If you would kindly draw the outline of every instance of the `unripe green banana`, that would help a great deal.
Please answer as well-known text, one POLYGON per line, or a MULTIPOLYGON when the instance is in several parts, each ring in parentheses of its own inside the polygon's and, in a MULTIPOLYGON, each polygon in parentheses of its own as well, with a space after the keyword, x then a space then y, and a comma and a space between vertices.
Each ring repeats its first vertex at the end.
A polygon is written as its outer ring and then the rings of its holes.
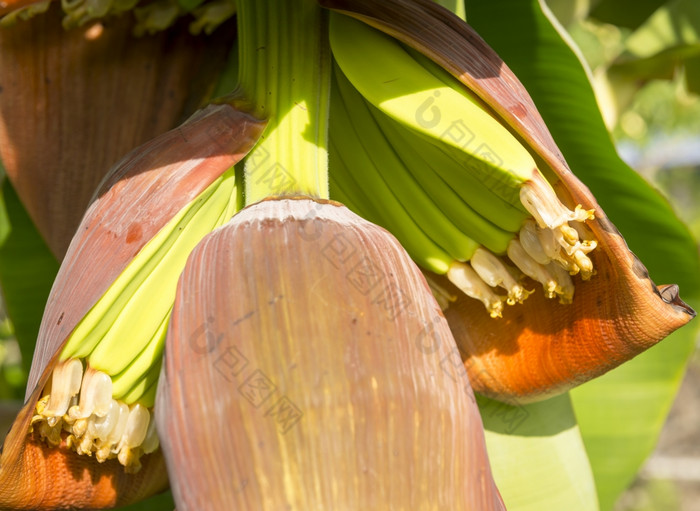
POLYGON ((155 394, 162 364, 163 357, 161 356, 151 364, 147 372, 130 388, 132 389, 119 400, 127 404, 141 404, 145 406, 152 407, 155 402, 155 394))
POLYGON ((373 115, 385 135, 410 172, 433 201, 460 230, 495 253, 505 253, 508 243, 519 228, 525 215, 506 203, 483 187, 473 187, 458 176, 454 185, 444 177, 456 163, 439 148, 404 127, 375 108, 370 106, 373 115), (500 218, 508 217, 507 229, 489 221, 493 216, 481 216, 471 205, 477 195, 492 203, 494 209, 501 207, 507 210, 505 215, 501 214, 500 218), (470 198, 467 203, 457 192, 461 188, 469 191, 470 198))
MULTIPOLYGON (((474 175, 465 171, 457 151, 444 144, 437 144, 372 107, 375 117, 392 144, 402 156, 414 176, 422 182, 427 192, 436 183, 444 183, 446 189, 433 197, 440 204, 445 203, 444 199, 453 195, 469 209, 504 231, 514 233, 518 231, 528 214, 522 205, 514 205, 506 201, 483 183, 474 175)), ((472 214, 460 213, 448 214, 455 222, 468 219, 472 214)), ((491 248, 497 252, 505 251, 491 248)))
MULTIPOLYGON (((474 175, 463 170, 465 164, 463 151, 422 135, 387 116, 383 116, 386 120, 385 124, 396 126, 396 130, 406 141, 403 147, 421 155, 427 166, 431 168, 478 213, 506 231, 517 232, 528 215, 523 205, 519 203, 515 205, 506 201, 483 183, 474 175)), ((466 99, 473 102, 475 97, 448 72, 424 55, 409 47, 403 48, 422 66, 449 87, 459 93, 466 99)))
MULTIPOLYGON (((142 398, 148 388, 157 381, 162 355, 164 341, 167 331, 172 305, 149 341, 149 342, 124 370, 112 376, 112 391, 113 397, 128 404, 132 404, 142 398)), ((148 406, 152 404, 149 400, 141 400, 141 404, 148 406)))
POLYGON ((397 41, 359 21, 336 13, 331 13, 330 40, 334 57, 353 86, 371 103, 389 116, 426 137, 459 150, 464 157, 464 171, 473 173, 481 182, 511 204, 520 207, 520 188, 537 170, 533 158, 520 142, 474 98, 448 86, 413 58, 397 41))
POLYGON ((117 293, 122 289, 121 280, 129 280, 126 294, 115 295, 111 288, 95 306, 100 309, 104 299, 111 314, 118 313, 113 322, 105 324, 106 316, 101 315, 95 320, 88 314, 84 320, 90 326, 94 325, 89 335, 89 342, 79 338, 73 341, 73 337, 82 333, 81 322, 61 356, 66 358, 74 355, 69 351, 75 342, 80 347, 94 343, 95 332, 106 331, 98 339, 87 358, 91 366, 112 376, 122 372, 138 355, 168 315, 175 295, 177 280, 190 252, 204 236, 230 219, 236 211, 236 191, 234 169, 230 169, 212 184, 180 214, 165 226, 132 261, 125 271, 114 283, 117 293), (135 336, 143 337, 143 342, 136 342, 135 336), (133 342, 123 343, 124 338, 131 338, 133 342), (151 254, 151 244, 155 250, 151 254))
POLYGON ((441 209, 447 199, 452 199, 452 212, 470 234, 475 233, 481 242, 503 254, 516 233, 504 231, 481 217, 466 204, 434 173, 425 183, 419 183, 414 174, 425 175, 430 171, 414 164, 419 161, 406 151, 406 141, 396 140, 397 144, 382 131, 379 119, 391 122, 383 113, 369 105, 336 67, 334 75, 335 94, 331 98, 330 151, 330 166, 331 196, 343 202, 364 217, 387 228, 394 233, 414 259, 425 268, 437 273, 444 274, 467 295, 482 301, 492 317, 501 317, 504 303, 521 303, 527 295, 512 276, 493 270, 498 264, 480 268, 488 283, 466 263, 477 251, 488 252, 461 231, 441 209), (498 294, 492 288, 503 283, 505 278, 509 298, 498 294), (433 198, 426 192, 425 187, 446 195, 433 198), (442 183, 443 187, 436 190, 435 183, 442 183))
MULTIPOLYGON (((408 208, 419 227, 453 257, 446 272, 449 279, 466 294, 483 301, 492 318, 501 316, 503 300, 508 304, 521 303, 529 293, 519 282, 510 264, 495 255, 507 256, 519 268, 526 264, 527 251, 514 252, 507 249, 520 236, 525 236, 529 251, 545 253, 548 264, 558 264, 555 274, 536 261, 538 274, 554 275, 551 282, 566 295, 565 303, 570 301, 574 291, 567 273, 580 275, 584 281, 594 274, 593 264, 587 254, 596 247, 582 223, 593 218, 593 210, 586 211, 579 204, 572 210, 563 204, 527 149, 480 100, 442 68, 415 50, 405 48, 393 38, 356 19, 335 12, 331 14, 330 37, 332 52, 341 72, 336 72, 339 91, 356 127, 360 143, 371 148, 372 155, 395 152, 400 164, 376 165, 389 191, 369 186, 363 196, 379 210, 382 196, 394 193, 401 203, 415 206, 429 204, 442 212, 422 219, 408 208), (448 230, 436 231, 436 225, 451 225, 490 251, 468 265, 462 262, 470 259, 450 245, 448 230), (508 297, 493 292, 496 287, 506 288, 508 297), (406 173, 419 185, 406 186, 406 173), (537 223, 537 239, 533 238, 532 226, 537 223), (382 140, 389 149, 381 152, 382 140), (367 122, 367 110, 374 120, 367 122), (439 222, 426 220, 439 217, 439 222)), ((345 162, 352 173, 362 172, 364 168, 345 162)), ((339 148, 344 144, 341 131, 335 141, 339 148)), ((352 151, 347 151, 340 156, 353 158, 352 151)), ((407 238, 394 230, 403 244, 407 238)))
POLYGON ((335 93, 331 98, 331 117, 334 121, 330 124, 329 137, 330 141, 329 160, 334 181, 340 184, 344 193, 351 196, 357 207, 361 208, 358 213, 391 231, 401 242, 414 259, 425 268, 444 275, 453 259, 426 234, 416 223, 382 178, 380 169, 376 168, 374 159, 377 155, 370 156, 362 141, 356 132, 342 99, 335 93), (365 194, 364 189, 372 191, 365 194))
POLYGON ((385 211, 381 212, 375 208, 374 202, 368 199, 364 191, 356 181, 340 155, 340 153, 332 139, 329 142, 329 159, 333 159, 334 171, 329 173, 330 193, 331 198, 340 202, 364 218, 378 225, 385 225, 387 216, 385 211))
MULTIPOLYGON (((438 245, 455 259, 464 261, 469 259, 478 246, 476 242, 459 230, 430 197, 424 193, 423 189, 407 169, 399 154, 394 150, 377 124, 366 103, 336 67, 337 89, 347 112, 352 112, 352 116, 340 117, 351 125, 337 126, 341 129, 339 138, 344 137, 352 129, 361 136, 362 143, 374 164, 374 168, 363 167, 352 170, 363 177, 373 171, 380 173, 378 179, 384 181, 389 190, 396 198, 416 224, 423 231, 438 245)), ((341 139, 337 144, 344 144, 341 139)))
POLYGON ((236 97, 203 108, 178 127, 137 148, 122 158, 110 171, 85 214, 56 279, 40 329, 38 347, 30 375, 32 428, 47 446, 62 444, 79 455, 93 456, 100 462, 117 457, 126 472, 139 471, 141 455, 151 452, 159 445, 151 422, 165 339, 178 279, 192 248, 208 233, 227 222, 240 208, 242 197, 235 166, 255 144, 266 125, 239 108, 236 97))
MULTIPOLYGON (((72 358, 85 358, 92 367, 111 376, 119 376, 119 389, 114 398, 125 396, 141 378, 144 371, 127 370, 148 347, 155 351, 150 355, 151 363, 161 354, 169 314, 175 294, 177 279, 192 248, 207 234, 230 219, 237 209, 237 201, 234 168, 221 176, 159 231, 142 249, 78 325, 68 340, 61 354, 61 360, 72 358)), ((149 407, 153 403, 143 403, 149 407)), ((150 364, 142 367, 147 370, 150 364)))

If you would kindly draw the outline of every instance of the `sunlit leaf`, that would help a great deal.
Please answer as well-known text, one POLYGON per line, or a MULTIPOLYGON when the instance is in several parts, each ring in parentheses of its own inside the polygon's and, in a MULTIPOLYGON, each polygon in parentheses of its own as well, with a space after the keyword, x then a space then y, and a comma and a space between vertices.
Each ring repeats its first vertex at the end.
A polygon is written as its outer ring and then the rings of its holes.
POLYGON ((611 67, 609 71, 613 77, 638 85, 652 79, 672 79, 680 67, 686 68, 686 81, 690 90, 697 90, 696 77, 699 72, 700 62, 700 3, 693 0, 672 0, 658 10, 626 39, 625 44, 626 50, 611 67))
POLYGON ((590 466, 577 424, 568 394, 564 394, 546 401, 525 405, 512 405, 479 397, 478 402, 485 428, 487 448, 496 483, 509 511, 540 511, 545 510, 598 511, 595 487, 590 466))
POLYGON ((676 47, 696 45, 700 44, 700 4, 695 0, 672 0, 658 10, 625 40, 625 45, 628 51, 637 58, 649 57, 668 49, 676 47))
POLYGON ((645 21, 657 9, 664 4, 666 0, 601 0, 593 2, 594 6, 591 12, 591 16, 600 21, 629 28, 635 28, 645 21))
POLYGON ((127 506, 116 508, 116 511, 171 511, 176 507, 170 490, 163 493, 152 497, 143 501, 127 506))

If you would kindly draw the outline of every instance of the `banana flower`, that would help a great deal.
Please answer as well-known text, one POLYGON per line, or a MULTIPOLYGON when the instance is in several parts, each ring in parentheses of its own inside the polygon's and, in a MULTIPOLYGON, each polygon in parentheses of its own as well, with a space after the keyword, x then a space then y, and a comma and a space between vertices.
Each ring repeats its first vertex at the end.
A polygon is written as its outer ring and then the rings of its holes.
MULTIPOLYGON (((261 7, 247 0, 238 4, 241 73, 236 93, 205 107, 180 126, 133 150, 110 171, 72 239, 45 310, 30 377, 26 403, 5 440, 0 462, 0 507, 19 509, 101 508, 135 501, 165 488, 167 471, 179 509, 249 509, 371 507, 470 509, 504 509, 486 457, 482 427, 471 389, 497 399, 537 400, 561 393, 632 358, 693 318, 674 285, 657 287, 588 190, 570 171, 527 93, 505 64, 467 24, 429 0, 321 0, 324 11, 311 2, 270 1, 261 7), (468 210, 442 223, 433 195, 456 190, 411 186, 411 162, 428 153, 451 161, 466 157, 454 143, 429 138, 439 119, 426 117, 451 90, 463 95, 468 108, 495 133, 511 130, 520 161, 541 162, 508 177, 512 189, 498 198, 512 215, 486 223, 468 210), (442 85, 420 97, 415 114, 383 87, 401 87, 401 79, 368 86, 351 44, 342 44, 344 30, 389 42, 386 48, 427 70, 426 83, 436 77, 442 85), (97 460, 99 443, 85 432, 102 426, 116 402, 148 418, 135 445, 107 444, 108 460, 97 460), (128 324, 141 324, 148 299, 162 307, 141 350, 126 356, 128 342, 100 346, 91 331, 128 332, 128 324), (407 136, 417 154, 391 160, 393 167, 376 166, 377 154, 401 153, 393 141, 407 136), (146 284, 157 268, 159 284, 137 299, 121 299, 134 278, 146 284), (209 222, 187 221, 218 197, 224 197, 209 222), (462 357, 448 365, 435 355, 435 346, 458 349, 462 357), (426 207, 410 219, 399 219, 410 199, 426 207), (169 272, 158 261, 170 260, 182 238, 189 240, 169 272), (144 448, 156 421, 161 447, 144 448), (333 197, 392 233, 364 220, 328 197, 328 182, 333 197), (153 348, 142 377, 135 359, 153 348), (436 224, 409 225, 429 210, 436 224), (115 402, 111 393, 124 378, 131 382, 115 402), (81 384, 101 397, 77 399, 81 384), (399 124, 412 116, 418 125, 412 132, 399 124), (353 175, 360 173, 373 184, 361 188, 353 175), (123 359, 125 363, 111 375, 108 365, 123 359), (153 412, 140 412, 141 401, 156 406, 153 412), (359 115, 375 120, 358 130, 359 115), (245 177, 245 209, 241 199, 240 177, 245 177), (333 69, 326 33, 338 65, 333 69), (424 278, 404 250, 424 269, 424 278), (541 280, 537 272, 554 263, 541 280)), ((496 187, 485 173, 463 177, 488 196, 496 187)), ((494 159, 483 152, 469 155, 481 169, 494 168, 494 159)), ((488 216, 489 202, 474 206, 488 216)))

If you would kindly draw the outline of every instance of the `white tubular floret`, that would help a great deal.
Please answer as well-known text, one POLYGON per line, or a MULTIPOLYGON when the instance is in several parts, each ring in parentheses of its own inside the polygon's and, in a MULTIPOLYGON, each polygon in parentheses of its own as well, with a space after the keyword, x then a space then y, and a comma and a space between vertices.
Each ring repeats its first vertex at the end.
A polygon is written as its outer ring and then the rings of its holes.
POLYGON ((466 295, 479 300, 484 304, 491 317, 501 317, 503 308, 503 298, 495 293, 479 276, 472 267, 462 262, 454 261, 450 266, 447 273, 448 279, 466 295))
POLYGON ((540 264, 545 265, 549 263, 553 258, 550 254, 554 253, 554 240, 551 236, 552 243, 545 248, 540 237, 536 223, 533 219, 529 219, 524 222, 519 234, 519 239, 522 246, 531 258, 540 264))
POLYGON ((99 441, 106 441, 108 438, 110 433, 116 426, 119 417, 120 409, 119 404, 116 400, 112 399, 107 413, 101 417, 95 417, 89 424, 89 432, 99 441))
POLYGON ((533 178, 525 183, 520 190, 520 198, 521 202, 525 208, 533 217, 541 228, 547 227, 551 229, 556 229, 570 221, 577 221, 582 222, 593 217, 593 210, 586 211, 579 205, 572 211, 562 204, 550 184, 542 177, 538 173, 533 178))
POLYGON ((559 297, 560 304, 568 304, 572 303, 575 288, 572 280, 568 272, 555 262, 551 262, 547 267, 547 269, 554 278, 557 284, 555 292, 559 297))
POLYGON ((110 425, 108 432, 105 432, 106 436, 98 441, 96 447, 96 458, 100 463, 112 457, 117 453, 117 446, 122 437, 125 430, 129 415, 129 407, 124 403, 114 401, 118 404, 114 415, 114 423, 110 425))
POLYGON ((553 298, 556 294, 557 284, 556 280, 546 267, 538 263, 532 258, 528 254, 517 239, 513 239, 509 244, 507 252, 509 258, 525 275, 542 284, 545 294, 549 298, 553 298))
POLYGON ((521 201, 529 213, 533 215, 534 221, 526 221, 520 232, 520 241, 528 254, 540 264, 548 264, 544 256, 558 263, 572 275, 581 274, 583 280, 587 280, 595 273, 592 262, 588 255, 597 245, 592 232, 583 223, 594 218, 593 210, 585 210, 578 204, 573 211, 560 201, 552 187, 541 176, 537 175, 522 186, 520 193, 521 201), (535 240, 539 240, 539 247, 535 240))
POLYGON ((68 412, 71 419, 85 419, 94 413, 99 416, 101 416, 107 413, 112 397, 112 383, 111 378, 107 374, 89 367, 85 371, 83 378, 80 395, 80 400, 78 406, 71 407, 68 412))
POLYGON ((47 407, 42 411, 42 415, 50 418, 50 425, 55 425, 58 419, 66 413, 71 402, 71 398, 79 393, 81 386, 83 371, 83 367, 81 361, 77 359, 70 359, 66 361, 58 363, 52 374, 51 392, 47 407))
POLYGON ((117 448, 119 462, 127 468, 127 470, 140 468, 138 448, 144 440, 146 436, 150 419, 150 414, 147 408, 139 404, 135 404, 130 407, 128 418, 124 432, 117 448))
POLYGON ((37 403, 31 422, 32 426, 46 443, 55 448, 65 442, 65 446, 80 455, 94 455, 99 463, 117 457, 126 472, 135 473, 141 468, 140 457, 157 449, 159 444, 154 422, 151 418, 151 411, 141 404, 128 405, 111 397, 112 381, 107 374, 88 367, 83 374, 81 360, 70 360, 56 366, 50 385, 45 390, 45 394, 37 403), (53 402, 54 408, 48 405, 53 402))
POLYGON ((141 445, 141 448, 145 454, 149 454, 157 449, 159 445, 159 438, 157 432, 156 426, 156 422, 152 414, 147 429, 146 435, 141 445))
POLYGON ((499 286, 505 289, 508 293, 507 302, 510 306, 516 303, 522 303, 530 293, 524 289, 514 277, 511 272, 500 259, 489 251, 480 247, 474 253, 470 261, 472 267, 483 281, 491 287, 495 287, 499 286))
POLYGON ((583 250, 579 249, 573 254, 573 258, 580 271, 583 280, 588 280, 592 276, 594 272, 593 263, 583 250))

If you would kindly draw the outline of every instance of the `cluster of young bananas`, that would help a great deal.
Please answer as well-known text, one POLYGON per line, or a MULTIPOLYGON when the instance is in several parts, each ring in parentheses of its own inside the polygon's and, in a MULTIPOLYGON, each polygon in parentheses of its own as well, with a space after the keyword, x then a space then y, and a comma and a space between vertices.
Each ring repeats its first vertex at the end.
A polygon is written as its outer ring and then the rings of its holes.
MULTIPOLYGON (((334 79, 337 93, 331 96, 330 151, 331 195, 365 217, 391 231, 421 267, 438 274, 444 274, 466 295, 482 301, 491 317, 501 317, 505 303, 522 303, 531 292, 522 285, 522 274, 542 284, 545 295, 570 304, 575 290, 571 275, 579 274, 585 281, 595 272, 589 254, 597 245, 585 222, 593 217, 593 211, 565 207, 524 146, 459 82, 429 59, 365 24, 348 17, 334 14, 331 18, 330 42, 336 64, 334 79)), ((433 288, 442 307, 447 307, 452 298, 448 292, 433 283, 433 288)))
POLYGON ((239 208, 240 198, 233 168, 226 172, 170 220, 140 251, 73 331, 60 354, 60 360, 36 408, 32 423, 39 433, 49 444, 58 445, 61 441, 61 431, 67 432, 67 445, 80 454, 95 455, 99 462, 115 458, 130 471, 137 471, 140 466, 139 457, 156 449, 158 445, 152 414, 167 328, 175 296, 178 278, 185 265, 188 255, 205 235, 230 220, 239 208))

